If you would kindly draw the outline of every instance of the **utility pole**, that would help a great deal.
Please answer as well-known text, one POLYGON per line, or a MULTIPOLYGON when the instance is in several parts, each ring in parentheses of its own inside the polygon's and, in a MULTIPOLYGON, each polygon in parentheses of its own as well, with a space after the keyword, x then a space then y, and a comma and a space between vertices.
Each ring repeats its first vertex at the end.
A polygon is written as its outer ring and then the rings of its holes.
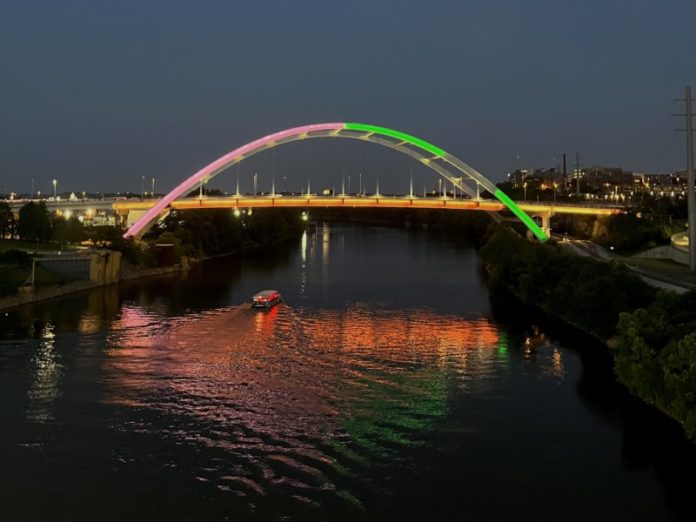
POLYGON ((577 151, 576 154, 575 170, 576 178, 576 195, 579 199, 580 195, 580 161, 579 154, 577 151))
POLYGON ((695 184, 694 161, 693 138, 693 114, 691 90, 691 86, 686 86, 685 91, 685 106, 686 132, 687 172, 688 179, 687 192, 688 225, 689 265, 691 272, 696 272, 696 203, 695 184))

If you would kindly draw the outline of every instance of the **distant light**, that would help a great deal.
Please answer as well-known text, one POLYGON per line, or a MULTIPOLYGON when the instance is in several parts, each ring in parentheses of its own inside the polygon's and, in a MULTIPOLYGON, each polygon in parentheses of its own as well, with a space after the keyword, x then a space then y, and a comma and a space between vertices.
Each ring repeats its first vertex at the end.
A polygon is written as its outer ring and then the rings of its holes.
POLYGON ((309 217, 307 212, 302 212, 301 215, 301 220, 307 222, 309 217))
POLYGON ((240 217, 241 213, 241 212, 239 208, 235 208, 233 212, 234 216, 238 218, 240 217))

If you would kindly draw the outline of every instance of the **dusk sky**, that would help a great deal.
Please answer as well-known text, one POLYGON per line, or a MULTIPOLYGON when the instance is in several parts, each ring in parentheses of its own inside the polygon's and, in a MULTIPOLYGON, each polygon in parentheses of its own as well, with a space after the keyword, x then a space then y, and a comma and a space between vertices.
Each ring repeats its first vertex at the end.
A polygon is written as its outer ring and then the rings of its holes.
MULTIPOLYGON (((643 172, 666 172, 685 168, 684 135, 673 131, 684 123, 670 114, 684 109, 672 99, 682 97, 685 85, 696 85, 696 0, 472 0, 268 1, 258 0, 196 1, 0 0, 0 189, 28 192, 33 177, 38 190, 49 192, 51 178, 59 179, 59 190, 140 191, 142 176, 156 177, 158 192, 165 191, 223 153, 260 136, 300 124, 336 121, 357 121, 395 128, 421 137, 451 152, 497 182, 515 168, 555 166, 565 151, 571 157, 579 150, 583 165, 598 164, 643 172)), ((315 139, 313 175, 321 186, 319 170, 331 168, 332 183, 341 160, 326 158, 337 146, 315 139)), ((276 157, 278 175, 296 175, 306 155, 297 145, 276 157)), ((395 167, 379 175, 388 183, 409 164, 400 158, 395 167)), ((360 143, 341 155, 376 146, 360 143)), ((356 172, 359 161, 353 158, 348 171, 356 172)), ((261 169, 260 160, 245 169, 261 169)))

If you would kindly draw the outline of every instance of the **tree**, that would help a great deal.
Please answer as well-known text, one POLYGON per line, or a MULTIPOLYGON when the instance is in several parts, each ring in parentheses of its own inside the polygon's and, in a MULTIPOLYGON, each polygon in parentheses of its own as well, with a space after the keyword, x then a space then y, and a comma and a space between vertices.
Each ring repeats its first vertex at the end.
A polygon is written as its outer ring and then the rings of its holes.
POLYGON ((86 237, 84 227, 77 217, 74 216, 67 220, 62 217, 54 217, 52 225, 52 237, 54 241, 70 243, 75 243, 83 241, 86 237))
POLYGON ((13 235, 14 231, 14 216, 12 212, 8 203, 3 201, 4 202, 0 202, 0 238, 3 238, 8 235, 13 235))
POLYGON ((33 201, 26 204, 20 209, 19 216, 19 221, 17 227, 17 232, 21 240, 35 241, 48 240, 51 234, 51 225, 48 211, 44 202, 35 203, 33 201))

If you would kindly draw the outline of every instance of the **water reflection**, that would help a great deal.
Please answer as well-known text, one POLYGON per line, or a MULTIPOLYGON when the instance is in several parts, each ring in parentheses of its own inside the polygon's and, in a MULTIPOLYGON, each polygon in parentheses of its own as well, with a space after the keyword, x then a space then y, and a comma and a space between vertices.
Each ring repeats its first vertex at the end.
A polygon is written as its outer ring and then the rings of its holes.
POLYGON ((331 237, 330 232, 330 225, 327 223, 322 223, 322 262, 325 268, 329 264, 330 256, 330 241, 331 237))
MULTIPOLYGON (((359 303, 343 311, 294 308, 283 303, 269 311, 257 311, 244 307, 232 307, 184 317, 160 318, 150 310, 131 305, 124 307, 119 319, 113 323, 109 336, 110 352, 104 371, 111 376, 107 399, 115 404, 146 407, 176 418, 169 430, 140 418, 122 428, 150 431, 166 438, 223 449, 239 474, 213 467, 199 472, 230 490, 242 489, 246 495, 287 484, 303 489, 303 497, 318 499, 322 491, 339 489, 340 476, 356 466, 364 466, 395 455, 398 448, 422 445, 424 434, 446 415, 449 387, 453 380, 466 391, 479 393, 493 382, 489 377, 501 370, 498 361, 508 355, 498 349, 499 330, 486 319, 465 319, 416 309, 407 314, 395 311, 377 310, 359 303), (459 382, 462 374, 479 375, 459 382)), ((343 496, 357 498, 349 490, 343 496)))
POLYGON ((28 420, 38 423, 52 423, 55 419, 55 404, 60 395, 60 381, 63 370, 59 355, 55 352, 55 341, 54 326, 48 322, 43 327, 40 333, 40 342, 31 360, 32 366, 32 377, 27 394, 28 398, 28 404, 26 414, 28 420))

